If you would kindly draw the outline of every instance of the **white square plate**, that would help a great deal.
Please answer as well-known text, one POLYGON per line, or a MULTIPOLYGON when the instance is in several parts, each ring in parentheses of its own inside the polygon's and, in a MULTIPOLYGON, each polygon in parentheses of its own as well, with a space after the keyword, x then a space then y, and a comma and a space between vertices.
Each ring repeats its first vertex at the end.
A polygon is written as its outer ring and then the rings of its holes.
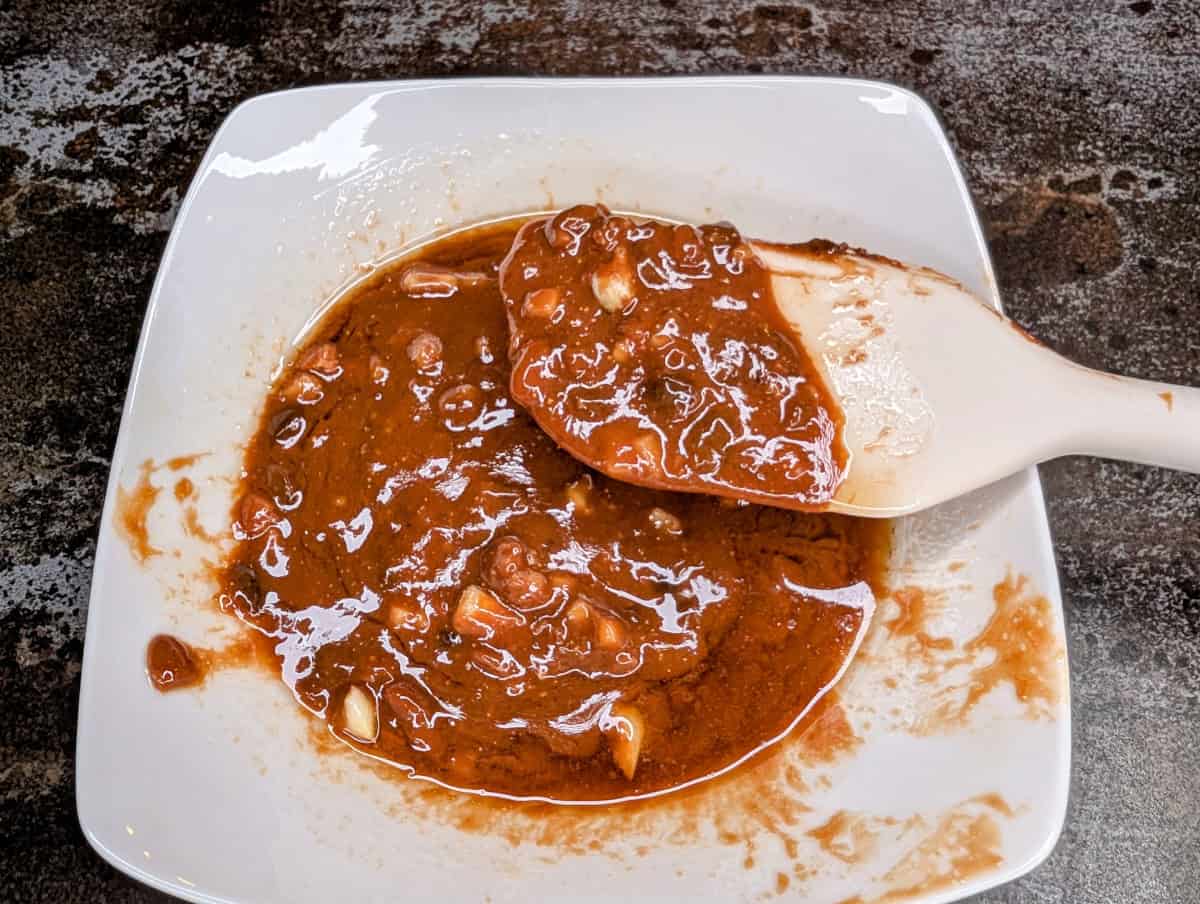
POLYGON ((145 882, 193 901, 282 902, 341 900, 529 901, 567 897, 616 902, 636 898, 746 900, 778 895, 817 902, 847 899, 949 901, 1016 877, 1048 855, 1061 828, 1068 788, 1069 724, 1061 603, 1040 489, 1032 471, 898 525, 891 582, 935 589, 944 603, 925 627, 946 643, 922 646, 886 602, 840 691, 840 712, 858 740, 830 759, 797 741, 707 791, 637 811, 496 811, 384 775, 351 754, 318 752, 311 723, 278 682, 248 671, 220 671, 199 691, 160 695, 149 688, 142 666, 147 639, 163 629, 209 647, 231 626, 211 605, 213 547, 180 530, 184 513, 168 487, 185 472, 199 488, 199 517, 212 529, 222 529, 246 440, 273 367, 321 303, 377 260, 442 229, 494 216, 589 201, 698 221, 728 219, 750 236, 793 242, 820 235, 939 269, 998 305, 989 259, 966 187, 935 116, 922 99, 889 85, 817 78, 698 78, 649 80, 491 80, 362 84, 300 90, 256 98, 235 109, 213 140, 175 223, 149 305, 113 462, 92 584, 79 719, 77 798, 82 829, 102 857, 145 882), (995 652, 968 643, 993 616, 993 587, 1011 573, 1043 596, 1043 694, 1022 700, 998 669, 985 668, 995 652), (143 461, 209 453, 179 474, 160 465, 146 474, 162 491, 148 513, 150 542, 161 551, 139 564, 117 532, 118 488, 134 486, 143 461), (962 702, 973 691, 987 691, 973 708, 962 702))

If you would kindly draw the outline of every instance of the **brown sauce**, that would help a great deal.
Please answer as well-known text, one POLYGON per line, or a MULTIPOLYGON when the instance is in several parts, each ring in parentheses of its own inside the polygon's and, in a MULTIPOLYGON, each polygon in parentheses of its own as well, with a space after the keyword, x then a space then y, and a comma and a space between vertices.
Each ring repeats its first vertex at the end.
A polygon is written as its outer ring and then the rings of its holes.
POLYGON ((995 814, 1011 817, 1012 811, 999 795, 989 794, 962 803, 944 813, 926 836, 900 859, 881 879, 890 887, 888 891, 870 900, 870 904, 888 904, 925 896, 961 885, 974 877, 994 869, 1004 861, 1002 831, 995 814))
POLYGON ((189 645, 171 635, 161 634, 152 638, 148 645, 146 656, 146 667, 151 683, 157 690, 165 692, 198 685, 204 679, 204 669, 198 657, 189 645))
POLYGON ((845 474, 846 455, 840 438, 842 415, 774 302, 768 273, 732 227, 675 225, 612 216, 602 207, 579 206, 523 227, 501 269, 501 284, 511 327, 512 395, 560 445, 583 462, 615 478, 654 488, 715 494, 797 509, 821 507, 830 501, 845 474))
POLYGON ((146 661, 147 674, 153 687, 163 692, 201 685, 212 672, 222 669, 270 666, 273 672, 275 661, 272 649, 260 634, 246 632, 235 640, 216 650, 195 647, 171 635, 161 634, 154 636, 147 646, 146 661))
MULTIPOLYGON (((189 468, 209 453, 196 453, 173 457, 161 462, 146 458, 138 467, 138 478, 132 487, 118 486, 114 519, 117 532, 135 559, 143 565, 151 558, 162 554, 163 550, 154 544, 150 535, 149 516, 163 490, 152 482, 151 477, 165 469, 176 472, 189 468)), ((203 531, 198 522, 194 506, 185 506, 185 529, 194 536, 206 541, 215 541, 216 538, 203 531)), ((193 481, 185 476, 176 480, 170 490, 181 505, 193 497, 196 491, 193 481)), ((174 554, 177 558, 179 554, 177 549, 174 554)))
POLYGON ((1061 694, 1063 654, 1057 639, 1051 606, 1046 597, 1033 591, 1027 576, 1010 574, 993 588, 994 612, 980 633, 964 645, 964 651, 971 660, 990 650, 991 661, 973 666, 968 695, 963 707, 966 712, 995 688, 1004 683, 1010 684, 1018 700, 1033 717, 1048 717, 1061 694))
POLYGON ((937 632, 936 617, 951 604, 946 590, 908 585, 892 590, 890 596, 896 607, 894 614, 884 613, 860 655, 893 672, 882 681, 891 690, 899 686, 895 676, 908 672, 923 688, 919 695, 920 706, 906 715, 905 729, 923 735, 959 730, 971 720, 977 706, 993 693, 1009 687, 1025 717, 1034 720, 1052 718, 1065 688, 1065 654, 1049 600, 1034 588, 1028 576, 1011 573, 991 588, 994 608, 986 622, 973 637, 961 642, 937 632))
POLYGON ((178 456, 168 459, 165 463, 168 469, 172 471, 179 471, 190 467, 208 454, 203 452, 178 456))
POLYGON ((838 810, 823 824, 807 832, 808 836, 816 840, 824 852, 848 864, 856 864, 865 861, 874 853, 879 831, 873 826, 874 822, 885 822, 877 819, 865 817, 861 814, 844 810, 838 810))
POLYGON ((848 718, 845 710, 838 702, 838 694, 834 691, 826 695, 814 709, 808 722, 808 726, 797 739, 801 756, 810 763, 832 763, 855 750, 862 744, 848 718))
POLYGON ((187 505, 183 507, 184 529, 188 535, 210 544, 216 544, 220 538, 206 530, 200 520, 198 511, 194 505, 187 505))
POLYGON ((133 487, 128 489, 122 486, 117 486, 116 513, 116 524, 118 532, 124 540, 131 553, 138 562, 143 564, 150 558, 160 554, 161 550, 151 543, 147 524, 149 513, 161 491, 151 483, 150 478, 156 466, 154 461, 148 459, 139 466, 138 478, 133 487))
MULTIPOLYGON (((624 859, 631 839, 645 839, 659 845, 693 848, 713 842, 723 847, 742 847, 749 870, 761 843, 780 844, 791 859, 803 857, 804 824, 812 816, 807 800, 813 763, 808 750, 808 739, 826 706, 823 698, 783 742, 768 747, 737 768, 705 782, 663 796, 645 797, 599 807, 565 807, 538 801, 515 801, 494 796, 460 794, 426 782, 413 782, 405 789, 413 793, 387 809, 390 814, 402 819, 416 812, 468 833, 492 836, 514 847, 532 845, 543 849, 541 857, 587 854, 624 859)), ((333 760, 346 749, 328 733, 314 728, 311 739, 333 760)), ((372 759, 364 764, 381 778, 394 777, 396 770, 372 759)), ((330 763, 328 775, 343 774, 330 763)), ((822 759, 822 766, 835 761, 836 755, 822 759)))
POLYGON ((891 597, 898 607, 898 613, 884 625, 893 637, 909 639, 909 653, 927 657, 931 652, 952 650, 955 644, 951 638, 934 636, 929 633, 927 622, 929 618, 937 614, 944 605, 944 594, 914 586, 906 586, 893 591, 891 597))
POLYGON ((681 787, 721 772, 787 732, 837 679, 870 619, 889 533, 887 525, 637 487, 593 473, 556 447, 509 395, 508 330, 496 275, 516 228, 508 224, 444 239, 378 276, 337 305, 272 389, 245 458, 245 481, 235 515, 236 546, 225 568, 221 604, 269 640, 283 679, 300 701, 344 741, 413 775, 458 789, 559 802, 629 799, 681 787))
POLYGON ((177 501, 182 502, 191 497, 195 491, 194 483, 187 477, 179 479, 175 484, 173 491, 177 501))

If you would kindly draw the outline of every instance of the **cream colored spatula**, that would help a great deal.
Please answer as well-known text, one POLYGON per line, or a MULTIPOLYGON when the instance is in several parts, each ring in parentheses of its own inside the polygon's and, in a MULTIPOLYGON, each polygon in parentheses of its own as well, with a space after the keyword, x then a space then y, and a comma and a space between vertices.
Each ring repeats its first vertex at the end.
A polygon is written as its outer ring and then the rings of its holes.
POLYGON ((750 243, 771 273, 776 302, 792 324, 845 414, 844 443, 850 455, 848 473, 829 509, 861 516, 892 516, 921 510, 1004 477, 1034 463, 1075 454, 1121 459, 1200 473, 1200 389, 1126 378, 1080 367, 1049 350, 944 275, 873 256, 819 245, 791 246, 750 243))

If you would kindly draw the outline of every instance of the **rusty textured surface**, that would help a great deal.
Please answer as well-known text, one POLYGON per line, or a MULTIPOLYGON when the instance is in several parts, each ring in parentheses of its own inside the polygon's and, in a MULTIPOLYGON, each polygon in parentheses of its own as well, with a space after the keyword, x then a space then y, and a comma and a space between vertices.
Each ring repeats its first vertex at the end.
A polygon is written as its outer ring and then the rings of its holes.
MULTIPOLYGON (((987 224, 1008 310, 1028 329, 1085 364, 1166 380, 1200 383, 1200 104, 1200 7, 1190 2, 940 3, 905 0, 851 10, 824 3, 684 2, 589 4, 431 2, 391 5, 364 0, 217 4, 95 2, 70 6, 10 0, 0 7, 0 406, 0 689, 6 711, 0 727, 0 895, 7 901, 130 902, 162 899, 103 865, 80 837, 73 806, 73 728, 89 575, 108 465, 142 313, 174 212, 214 128, 239 100, 264 91, 331 80, 503 73, 598 74, 758 72, 837 73, 891 80, 923 92, 943 114, 987 224)), ((1043 468, 1070 621, 1076 731, 1073 793, 1066 832, 1051 859, 1029 877, 978 898, 987 902, 1195 901, 1200 882, 1200 478, 1133 466, 1070 459, 1043 468)))

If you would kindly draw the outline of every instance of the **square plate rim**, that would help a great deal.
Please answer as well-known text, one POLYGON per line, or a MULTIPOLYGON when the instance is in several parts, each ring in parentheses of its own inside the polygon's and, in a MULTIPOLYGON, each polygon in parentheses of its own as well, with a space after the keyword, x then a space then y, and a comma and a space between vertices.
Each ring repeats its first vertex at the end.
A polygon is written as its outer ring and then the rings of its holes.
MULTIPOLYGON (((614 89, 727 86, 774 88, 827 86, 836 90, 855 88, 897 93, 911 103, 932 135, 954 179, 956 192, 966 206, 971 234, 981 265, 986 303, 1003 312, 993 264, 976 203, 940 115, 920 93, 891 81, 826 75, 736 74, 730 75, 600 76, 480 76, 373 80, 330 83, 270 91, 241 100, 221 121, 196 167, 165 244, 147 302, 124 400, 99 524, 90 585, 77 710, 74 771, 76 814, 82 833, 94 851, 111 866, 154 889, 197 904, 241 904, 245 903, 181 885, 118 856, 90 824, 81 796, 81 766, 88 758, 86 736, 81 732, 87 700, 88 675, 94 672, 95 646, 87 641, 100 599, 97 577, 105 566, 108 548, 114 541, 112 527, 117 492, 130 441, 129 415, 141 379, 153 321, 158 310, 187 215, 202 190, 204 177, 233 124, 254 108, 286 99, 342 93, 363 97, 391 92, 495 88, 558 90, 573 88, 614 89)), ((1001 886, 1033 871, 1052 854, 1064 830, 1070 795, 1073 732, 1068 650, 1064 648, 1063 662, 1065 673, 1062 712, 1056 724, 1058 738, 1056 791, 1053 821, 1037 849, 1023 860, 1004 863, 1001 868, 961 884, 913 899, 919 904, 947 904, 1001 886)), ((1036 467, 1027 470, 1034 503, 1038 546, 1050 552, 1049 584, 1041 589, 1057 611, 1066 633, 1065 609, 1042 481, 1036 467)), ((459 227, 451 224, 430 234, 430 239, 459 227)))

